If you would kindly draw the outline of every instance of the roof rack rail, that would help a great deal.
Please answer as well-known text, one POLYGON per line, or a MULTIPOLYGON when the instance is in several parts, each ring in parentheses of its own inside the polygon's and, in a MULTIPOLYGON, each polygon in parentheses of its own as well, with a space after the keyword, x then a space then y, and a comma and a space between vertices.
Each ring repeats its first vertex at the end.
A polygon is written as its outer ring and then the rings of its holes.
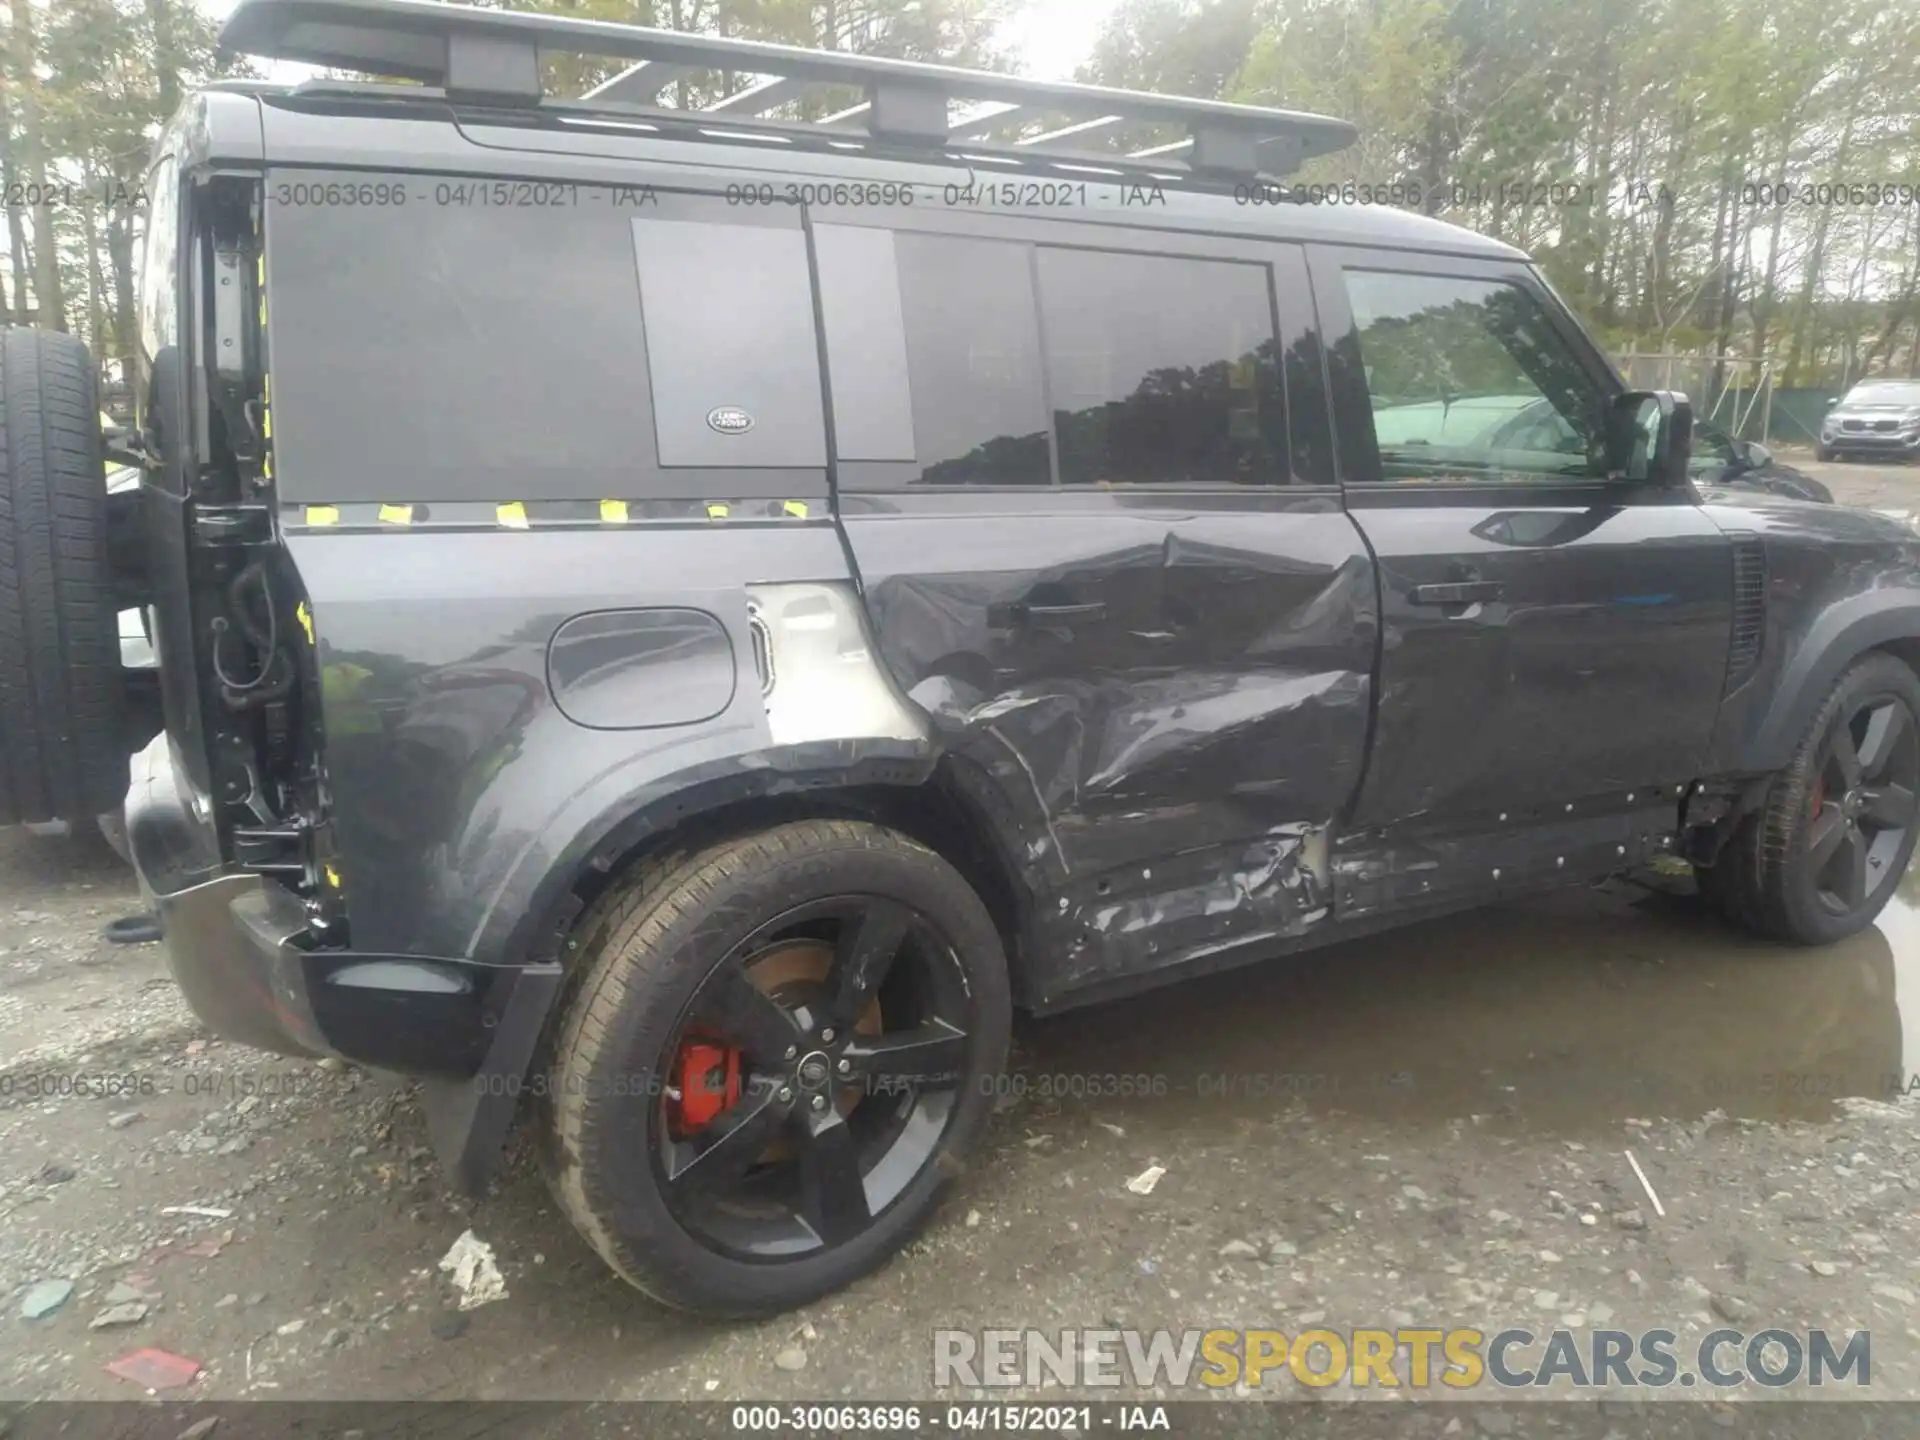
POLYGON ((1314 114, 1033 79, 954 67, 545 14, 495 10, 423 0, 241 0, 220 33, 221 50, 364 72, 443 88, 449 99, 506 107, 543 106, 542 59, 555 55, 591 56, 632 63, 579 101, 554 105, 565 112, 723 121, 728 128, 906 143, 929 148, 996 149, 1004 156, 1226 177, 1289 174, 1308 158, 1337 152, 1355 141, 1358 130, 1348 122, 1314 114), (765 77, 701 110, 677 110, 656 104, 674 81, 703 70, 765 77), (766 121, 767 112, 834 89, 863 92, 866 100, 808 124, 766 121), (1185 130, 1185 139, 1129 150, 1080 147, 1141 125, 1185 130), (1004 150, 975 137, 1026 131, 1004 150))

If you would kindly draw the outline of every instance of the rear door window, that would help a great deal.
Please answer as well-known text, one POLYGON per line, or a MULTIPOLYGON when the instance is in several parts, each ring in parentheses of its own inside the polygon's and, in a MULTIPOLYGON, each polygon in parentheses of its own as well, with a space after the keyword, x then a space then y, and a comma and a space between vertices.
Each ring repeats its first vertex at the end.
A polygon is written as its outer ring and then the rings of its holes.
POLYGON ((1053 471, 1031 247, 1023 242, 827 224, 813 230, 823 322, 827 343, 840 485, 851 490, 908 486, 1049 486, 1053 471))
POLYGON ((916 454, 908 360, 895 233, 886 229, 819 223, 813 229, 826 344, 832 363, 831 388, 836 452, 840 460, 858 462, 912 462, 916 454))
POLYGON ((1288 477, 1287 399, 1278 362, 1270 267, 1263 263, 1037 245, 1023 241, 821 224, 814 233, 842 487, 1132 485, 1177 487, 1284 483, 1288 477))
POLYGON ((920 483, 931 485, 1048 485, 1052 480, 1030 248, 1020 243, 902 232, 896 236, 900 290, 920 483))
POLYGON ((1286 431, 1266 266, 1253 264, 1042 247, 1038 253, 1039 289, 1061 482, 1068 484, 1159 485, 1272 484, 1285 480, 1286 431))

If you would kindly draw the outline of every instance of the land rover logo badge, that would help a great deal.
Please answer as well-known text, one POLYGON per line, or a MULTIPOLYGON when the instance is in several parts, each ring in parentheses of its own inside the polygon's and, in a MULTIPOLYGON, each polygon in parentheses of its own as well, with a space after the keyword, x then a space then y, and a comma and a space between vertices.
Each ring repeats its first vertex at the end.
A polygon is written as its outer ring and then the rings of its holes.
POLYGON ((712 430, 724 435, 740 435, 752 430, 754 423, 752 416, 742 409, 734 406, 721 406, 710 411, 707 417, 707 423, 712 430))

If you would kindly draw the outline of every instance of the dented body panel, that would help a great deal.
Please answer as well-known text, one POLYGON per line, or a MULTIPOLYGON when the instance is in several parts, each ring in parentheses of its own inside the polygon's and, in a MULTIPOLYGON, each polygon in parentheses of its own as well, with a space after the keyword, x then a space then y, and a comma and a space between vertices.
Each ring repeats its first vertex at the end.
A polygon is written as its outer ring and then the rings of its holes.
POLYGON ((1306 836, 1329 825, 1352 801, 1364 761, 1378 632, 1374 568, 1355 525, 1333 496, 1273 494, 1179 496, 1118 493, 853 498, 843 508, 843 525, 863 584, 878 656, 901 691, 926 713, 938 742, 993 779, 1014 824, 1009 847, 1039 908, 1029 981, 1036 998, 1176 961, 1196 949, 1301 931, 1325 911, 1325 900, 1300 858, 1306 836))
MULTIPOLYGON (((1341 266, 1498 278, 1536 295, 1600 396, 1623 387, 1596 348, 1515 251, 1421 216, 1344 206, 1241 206, 1222 193, 1040 216, 948 204, 874 208, 728 204, 727 189, 805 176, 953 190, 973 177, 949 156, 804 152, 565 126, 321 87, 209 96, 179 150, 187 199, 217 169, 234 205, 218 246, 186 220, 181 257, 224 247, 271 371, 232 376, 231 426, 269 416, 273 466, 221 516, 179 477, 152 533, 173 591, 204 521, 268 555, 303 674, 319 804, 284 815, 248 861, 234 837, 299 785, 258 783, 285 732, 250 745, 244 703, 211 740, 189 714, 143 756, 128 808, 135 859, 206 999, 228 1034, 425 1073, 435 1143, 468 1185, 484 1179, 557 998, 578 913, 631 865, 788 815, 855 815, 911 833, 961 867, 1003 928, 1018 1000, 1043 1011, 1640 863, 1674 848, 1693 787, 1776 771, 1838 673, 1868 647, 1920 643, 1920 539, 1884 518, 1794 501, 1613 484, 1384 483, 1341 266), (1129 369, 1115 358, 1146 331, 1114 284, 1115 325, 1043 366, 1040 344, 987 339, 926 255, 981 241, 1021 252, 980 262, 1031 281, 1035 333, 1062 255, 1190 267, 1245 342, 1208 351, 1168 318, 1162 351, 1129 369), (1222 423, 1155 474, 1122 446, 1070 477, 1063 442, 1141 394, 1143 415, 1222 423), (874 261, 918 271, 953 352, 915 398, 902 294, 875 306, 874 261), (950 400, 942 383, 1015 377, 1007 425, 940 454, 929 437, 991 409, 950 400), (686 255, 695 283, 640 283, 659 256, 686 255), (752 290, 780 266, 779 327, 752 290), (560 205, 493 204, 523 181, 560 205), (1459 584, 1499 593, 1435 604, 1459 584)), ((203 689, 213 589, 162 618, 170 686, 203 689)), ((188 346, 196 444, 210 450, 208 374, 188 346)), ((210 468, 171 439, 177 477, 210 468)))

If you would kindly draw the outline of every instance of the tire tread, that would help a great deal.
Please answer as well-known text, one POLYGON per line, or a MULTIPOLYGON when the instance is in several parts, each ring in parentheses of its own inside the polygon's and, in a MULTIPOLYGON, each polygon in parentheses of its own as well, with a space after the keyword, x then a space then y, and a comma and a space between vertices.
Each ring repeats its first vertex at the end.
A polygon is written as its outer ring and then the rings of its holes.
POLYGON ((107 550, 105 478, 92 364, 84 346, 70 336, 12 328, 0 334, 0 822, 88 819, 118 808, 125 795, 127 776, 116 606, 107 550))

